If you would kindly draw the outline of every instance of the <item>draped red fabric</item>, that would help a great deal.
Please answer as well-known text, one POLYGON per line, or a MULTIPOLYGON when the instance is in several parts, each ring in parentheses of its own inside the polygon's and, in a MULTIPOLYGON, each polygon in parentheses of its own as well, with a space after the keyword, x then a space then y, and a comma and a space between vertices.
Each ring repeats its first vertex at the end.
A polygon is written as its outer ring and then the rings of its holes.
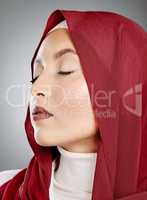
MULTIPOLYGON (((99 156, 97 157, 92 194, 92 200, 147 200, 147 34, 143 28, 136 22, 116 13, 101 11, 91 11, 55 10, 49 17, 42 35, 31 62, 32 76, 33 74, 33 63, 39 48, 48 31, 65 18, 68 26, 70 35, 80 59, 84 74, 88 87, 97 125, 101 139, 98 145, 97 152, 99 156), (108 96, 111 97, 111 104, 104 106, 104 101, 108 101, 108 96), (103 97, 100 101, 100 93, 103 97)), ((30 111, 29 106, 26 114, 25 127, 27 137, 30 145, 33 151, 34 155, 27 168, 24 169, 15 176, 0 187, 0 199, 5 200, 9 200, 13 199, 18 200, 51 200, 49 196, 49 190, 51 178, 52 161, 57 156, 58 152, 56 147, 44 147, 40 146, 34 141, 33 128, 30 121, 30 111)))

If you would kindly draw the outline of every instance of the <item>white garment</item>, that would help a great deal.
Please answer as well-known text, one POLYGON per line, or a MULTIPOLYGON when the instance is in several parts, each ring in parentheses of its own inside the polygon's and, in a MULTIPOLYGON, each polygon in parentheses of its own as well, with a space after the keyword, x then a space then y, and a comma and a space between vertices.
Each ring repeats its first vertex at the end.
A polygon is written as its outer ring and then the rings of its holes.
POLYGON ((9 170, 1 171, 0 174, 0 186, 6 182, 14 177, 18 172, 22 170, 23 169, 17 169, 13 170, 9 170))
MULTIPOLYGON (((58 149, 61 155, 60 160, 59 168, 56 172, 54 171, 55 165, 55 160, 52 164, 52 168, 51 183, 49 190, 49 192, 50 200, 91 200, 94 176, 95 172, 96 162, 97 153, 80 153, 70 152, 61 147, 57 146, 58 149)), ((17 169, 15 170, 7 170, 0 172, 0 186, 7 181, 15 176, 22 169, 17 169)))
POLYGON ((66 20, 64 20, 62 21, 55 26, 50 30, 48 31, 50 32, 56 29, 60 28, 64 28, 68 29, 68 28, 66 20))
MULTIPOLYGON (((95 172, 96 162, 97 153, 80 153, 70 152, 61 147, 57 146, 58 149, 61 155, 60 160, 59 168, 55 173, 53 170, 52 179, 51 192, 50 196, 54 198, 50 200, 91 200, 92 196, 92 192, 94 176, 95 172)), ((54 163, 53 166, 55 166, 54 163)))

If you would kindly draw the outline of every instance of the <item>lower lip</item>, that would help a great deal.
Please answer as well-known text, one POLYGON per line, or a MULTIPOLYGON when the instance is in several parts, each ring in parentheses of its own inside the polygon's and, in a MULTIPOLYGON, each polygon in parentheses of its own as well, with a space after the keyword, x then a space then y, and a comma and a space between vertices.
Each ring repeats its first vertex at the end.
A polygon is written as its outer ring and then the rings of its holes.
POLYGON ((32 117, 34 121, 37 121, 43 119, 47 119, 51 117, 53 117, 53 116, 47 113, 40 113, 38 114, 33 114, 32 117))

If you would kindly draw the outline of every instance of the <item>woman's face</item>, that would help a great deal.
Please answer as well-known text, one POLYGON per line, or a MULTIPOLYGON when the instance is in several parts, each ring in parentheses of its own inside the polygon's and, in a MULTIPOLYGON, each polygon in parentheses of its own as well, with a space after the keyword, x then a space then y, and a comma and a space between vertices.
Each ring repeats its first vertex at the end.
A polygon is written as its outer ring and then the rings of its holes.
POLYGON ((31 120, 32 125, 34 129, 34 136, 37 143, 42 146, 49 146, 64 145, 77 142, 94 136, 96 133, 96 127, 92 108, 89 94, 87 84, 83 75, 81 66, 80 61, 73 44, 70 38, 69 34, 67 30, 62 28, 63 29, 56 29, 48 34, 42 43, 39 50, 34 62, 34 77, 32 78, 38 77, 33 84, 31 89, 30 108, 32 114, 34 106, 40 106, 44 108, 49 112, 53 114, 53 116, 46 119, 34 120, 31 114, 31 120), (63 72, 67 72, 64 75, 63 72))

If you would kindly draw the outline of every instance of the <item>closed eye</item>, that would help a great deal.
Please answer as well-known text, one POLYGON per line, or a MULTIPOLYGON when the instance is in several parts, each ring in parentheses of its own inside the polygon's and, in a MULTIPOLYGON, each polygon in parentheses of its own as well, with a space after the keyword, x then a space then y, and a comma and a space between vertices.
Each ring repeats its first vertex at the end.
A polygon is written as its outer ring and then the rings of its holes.
POLYGON ((67 75, 73 73, 75 71, 59 71, 58 74, 63 75, 67 75))
MULTIPOLYGON (((67 72, 63 71, 59 71, 58 74, 63 75, 68 75, 74 72, 75 71, 65 71, 67 72)), ((36 77, 30 81, 32 84, 37 80, 39 76, 36 77)))

